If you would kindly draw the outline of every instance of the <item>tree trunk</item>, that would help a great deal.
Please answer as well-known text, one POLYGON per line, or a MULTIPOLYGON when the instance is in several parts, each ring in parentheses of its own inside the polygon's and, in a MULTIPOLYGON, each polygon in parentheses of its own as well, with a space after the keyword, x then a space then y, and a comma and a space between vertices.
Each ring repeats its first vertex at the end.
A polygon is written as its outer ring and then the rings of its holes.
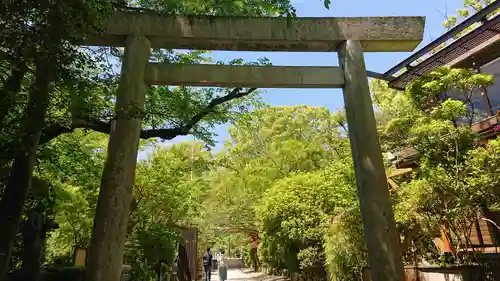
POLYGON ((18 67, 14 67, 11 71, 10 75, 5 82, 4 88, 0 90, 0 124, 5 125, 5 120, 15 100, 16 95, 20 92, 22 84, 23 79, 25 74, 25 70, 18 67))
MULTIPOLYGON (((5 120, 9 113, 11 109, 13 104, 15 103, 16 95, 18 95, 21 90, 23 80, 27 71, 27 68, 25 64, 23 54, 26 50, 28 40, 24 39, 19 47, 15 48, 14 57, 10 64, 10 68, 11 72, 9 76, 6 80, 3 86, 5 86, 0 91, 0 123, 4 126, 6 125, 5 120)), ((25 25, 21 23, 22 29, 25 33, 25 25)))
POLYGON ((123 259, 125 237, 132 196, 132 189, 134 181, 139 141, 141 116, 146 89, 144 74, 150 51, 150 44, 147 38, 128 36, 126 45, 116 103, 116 117, 111 129, 108 147, 108 155, 104 169, 96 211, 89 253, 88 265, 86 271, 85 281, 118 281, 120 277, 123 259))
MULTIPOLYGON (((8 116, 11 111, 16 100, 18 94, 20 93, 23 79, 25 75, 26 71, 17 66, 14 65, 9 76, 5 82, 3 89, 0 90, 0 123, 2 126, 0 130, 8 130, 13 127, 8 125, 8 116)), ((4 140, 3 146, 0 146, 0 150, 2 151, 2 155, 0 157, 0 168, 4 169, 8 169, 11 162, 15 156, 14 153, 18 147, 13 146, 12 143, 6 142, 4 140)), ((0 171, 0 176, 8 176, 1 171, 0 171)))
POLYGON ((43 126, 51 89, 51 84, 55 74, 55 65, 48 54, 44 54, 39 57, 36 62, 36 71, 35 84, 30 91, 29 96, 28 104, 23 117, 22 132, 20 138, 20 147, 15 156, 4 194, 0 202, 0 224, 2 227, 0 234, 0 280, 4 280, 9 268, 9 264, 13 246, 16 240, 16 235, 19 227, 20 219, 25 200, 31 185, 32 173, 36 159, 36 152, 43 126))
POLYGON ((42 238, 42 233, 44 229, 45 219, 43 215, 39 213, 35 212, 30 215, 27 221, 24 226, 23 233, 23 247, 24 245, 22 260, 21 271, 23 272, 24 280, 29 281, 37 281, 39 277, 39 271, 41 266, 42 248, 43 241, 42 238))

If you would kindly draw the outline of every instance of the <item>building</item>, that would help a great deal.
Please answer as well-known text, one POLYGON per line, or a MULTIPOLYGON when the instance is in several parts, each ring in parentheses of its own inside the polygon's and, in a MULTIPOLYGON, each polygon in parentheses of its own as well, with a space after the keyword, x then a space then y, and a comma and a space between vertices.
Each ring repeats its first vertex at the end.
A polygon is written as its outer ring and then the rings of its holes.
MULTIPOLYGON (((464 21, 392 68, 382 75, 389 83, 389 87, 402 90, 413 81, 442 66, 448 66, 456 68, 472 68, 479 72, 494 75, 496 80, 493 85, 473 93, 473 106, 479 113, 475 119, 471 129, 482 136, 483 141, 496 137, 500 128, 500 1, 496 1, 464 21)), ((483 252, 498 251, 500 244, 500 232, 494 222, 500 221, 500 214, 493 213, 486 211, 481 215, 489 220, 478 220, 471 236, 472 247, 477 251, 483 252)), ((392 188, 396 187, 391 177, 401 176, 418 168, 419 152, 410 146, 389 154, 389 159, 393 161, 398 170, 388 172, 389 183, 392 188)), ((435 243, 438 247, 445 252, 450 248, 445 237, 437 235, 435 243)), ((461 99, 457 96, 451 95, 450 98, 461 99)))
POLYGON ((497 123, 496 116, 500 109, 500 14, 498 10, 500 6, 500 1, 496 1, 464 21, 386 72, 384 75, 389 82, 389 87, 402 90, 414 80, 440 67, 445 66, 460 68, 472 68, 480 72, 495 75, 495 84, 478 92, 473 95, 474 108, 478 110, 479 114, 473 127, 474 131, 486 135, 497 123), (469 32, 455 39, 461 33, 472 28, 469 32), (443 44, 447 46, 437 51, 443 44), (491 14, 497 12, 492 17, 491 14))

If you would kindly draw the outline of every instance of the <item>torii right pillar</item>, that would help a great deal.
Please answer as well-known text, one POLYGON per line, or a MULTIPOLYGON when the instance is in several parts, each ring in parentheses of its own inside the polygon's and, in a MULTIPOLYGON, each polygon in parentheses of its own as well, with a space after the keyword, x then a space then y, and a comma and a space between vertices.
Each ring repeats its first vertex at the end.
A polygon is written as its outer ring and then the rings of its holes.
POLYGON ((379 142, 365 64, 363 56, 363 49, 361 43, 355 40, 346 40, 338 49, 339 63, 343 70, 345 83, 343 90, 345 109, 349 130, 348 130, 351 146, 359 200, 364 232, 364 238, 368 248, 368 259, 371 275, 373 281, 404 281, 404 269, 401 257, 400 243, 396 227, 381 150, 379 142))

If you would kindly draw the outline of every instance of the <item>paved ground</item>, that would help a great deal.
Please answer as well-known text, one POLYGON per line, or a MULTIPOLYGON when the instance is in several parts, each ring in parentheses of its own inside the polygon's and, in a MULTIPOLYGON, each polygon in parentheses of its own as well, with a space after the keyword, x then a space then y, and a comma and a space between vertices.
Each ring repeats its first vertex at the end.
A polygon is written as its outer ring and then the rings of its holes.
MULTIPOLYGON (((253 272, 253 270, 245 269, 241 270, 239 269, 228 269, 227 276, 227 281, 282 281, 287 280, 283 277, 269 276, 261 272, 253 272)), ((216 271, 212 271, 211 281, 219 281, 219 277, 216 271)))

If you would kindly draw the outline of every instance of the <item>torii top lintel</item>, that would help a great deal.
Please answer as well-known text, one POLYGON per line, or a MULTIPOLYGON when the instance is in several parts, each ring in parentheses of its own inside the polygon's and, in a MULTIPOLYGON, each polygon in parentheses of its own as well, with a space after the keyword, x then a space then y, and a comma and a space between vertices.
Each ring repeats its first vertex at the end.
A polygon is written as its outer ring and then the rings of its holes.
POLYGON ((250 51, 282 51, 325 52, 336 51, 339 44, 347 40, 360 40, 364 52, 404 52, 413 51, 423 39, 425 21, 425 17, 366 17, 304 18, 289 19, 285 18, 218 17, 202 16, 164 16, 152 13, 138 12, 116 12, 106 23, 104 36, 87 40, 85 45, 108 46, 125 46, 125 38, 129 35, 139 35, 146 36, 150 41, 153 48, 217 50, 250 51))

